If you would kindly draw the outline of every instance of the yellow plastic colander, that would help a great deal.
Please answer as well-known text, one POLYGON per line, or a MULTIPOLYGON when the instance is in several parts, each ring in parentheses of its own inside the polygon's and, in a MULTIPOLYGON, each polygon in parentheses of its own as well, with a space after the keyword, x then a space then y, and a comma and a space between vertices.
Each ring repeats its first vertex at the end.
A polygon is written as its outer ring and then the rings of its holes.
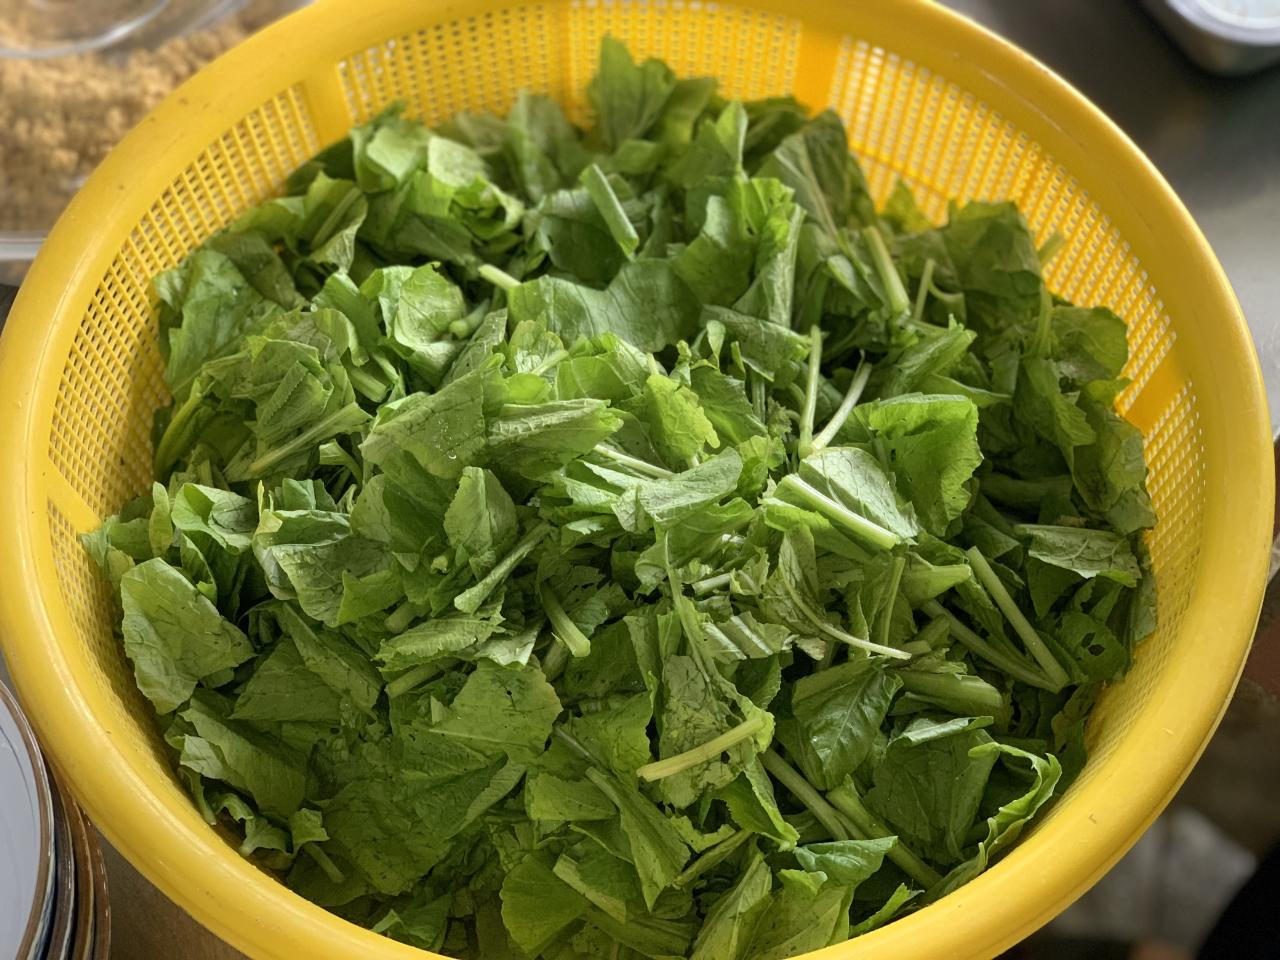
POLYGON ((1132 844, 1169 800, 1209 738, 1234 687, 1256 622, 1266 568, 1274 493, 1268 420, 1257 362, 1237 303, 1202 235, 1162 178, 1126 137, 1075 91, 1029 57, 962 18, 926 2, 752 0, 743 4, 686 0, 551 0, 518 4, 470 0, 322 0, 231 51, 176 92, 111 154, 62 217, 23 286, 0 348, 0 633, 20 695, 62 775, 108 838, 152 881, 211 930, 256 959, 409 958, 427 956, 339 920, 253 867, 204 822, 177 782, 113 630, 114 603, 76 539, 149 484, 151 413, 166 401, 150 280, 247 207, 279 192, 290 169, 396 99, 431 124, 461 109, 505 111, 521 88, 552 94, 580 121, 602 34, 612 32, 638 56, 662 56, 681 75, 713 75, 730 98, 793 93, 808 105, 838 110, 878 199, 901 177, 936 218, 950 197, 1016 200, 1041 241, 1057 230, 1067 243, 1048 269, 1050 286, 1076 302, 1110 305, 1129 325, 1131 384, 1118 403, 1144 434, 1158 525, 1147 539, 1159 584, 1159 631, 1139 650, 1128 678, 1105 693, 1088 729, 1093 758, 1080 779, 1020 847, 964 889, 884 929, 811 957, 951 960, 989 956, 1033 931, 1082 893, 1132 844))

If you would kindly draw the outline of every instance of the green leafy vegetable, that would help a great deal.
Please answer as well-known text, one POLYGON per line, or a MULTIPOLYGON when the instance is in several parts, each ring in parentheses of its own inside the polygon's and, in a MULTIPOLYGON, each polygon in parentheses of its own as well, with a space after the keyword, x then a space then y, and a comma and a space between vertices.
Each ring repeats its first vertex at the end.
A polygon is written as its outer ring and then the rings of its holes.
POLYGON ((153 487, 83 539, 120 601, 122 645, 200 813, 299 893, 391 939, 448 955, 526 960, 779 960, 859 936, 958 887, 996 860, 1085 763, 1083 725, 1100 687, 1126 670, 1135 644, 1155 628, 1155 588, 1141 534, 1154 523, 1140 433, 1115 411, 1128 357, 1124 321, 1103 307, 1077 307, 1048 292, 1033 231, 1011 203, 952 204, 946 224, 931 224, 902 184, 879 213, 834 112, 811 117, 789 97, 740 103, 606 38, 588 95, 595 125, 582 131, 547 97, 522 94, 505 118, 463 113, 432 130, 390 108, 296 171, 282 195, 251 210, 155 281, 170 406, 156 415, 153 487))

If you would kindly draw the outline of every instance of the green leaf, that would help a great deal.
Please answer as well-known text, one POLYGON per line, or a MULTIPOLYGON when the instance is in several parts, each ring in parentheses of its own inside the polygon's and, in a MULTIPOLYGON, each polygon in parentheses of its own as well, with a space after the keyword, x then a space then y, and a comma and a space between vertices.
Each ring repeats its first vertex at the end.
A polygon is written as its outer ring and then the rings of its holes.
POLYGON ((880 389, 880 395, 886 398, 898 396, 918 390, 926 390, 931 378, 944 377, 952 372, 961 361, 976 338, 976 333, 959 326, 953 326, 945 330, 925 338, 903 350, 893 363, 880 389))
POLYGON ((1096 437, 1084 412, 1062 393, 1058 380, 1058 372, 1050 361, 1034 357, 1023 358, 1014 396, 1014 407, 1017 416, 1041 437, 1058 448, 1067 464, 1073 466, 1076 448, 1094 443, 1096 437))
POLYGON ((318 676, 306 669, 295 645, 290 640, 283 640, 259 663, 237 698, 231 716, 236 720, 275 722, 309 722, 332 723, 340 717, 341 697, 318 676))
POLYGON ((187 483, 182 485, 173 499, 169 515, 174 527, 188 534, 199 532, 209 537, 230 553, 239 554, 249 549, 252 535, 258 520, 256 506, 248 499, 227 491, 196 484, 187 483))
MULTIPOLYGON (((426 372, 432 368, 431 352, 436 343, 446 338, 452 324, 462 319, 467 310, 460 289, 441 273, 437 264, 428 264, 411 270, 399 267, 386 268, 378 272, 385 277, 377 295, 387 335, 397 352, 416 368, 426 372)), ((361 287, 361 292, 369 296, 376 274, 361 287)))
POLYGON ((704 307, 702 313, 702 321, 705 326, 713 321, 724 327, 736 344, 744 365, 771 382, 787 376, 795 377, 797 363, 804 358, 808 350, 808 339, 785 325, 733 310, 716 307, 704 307))
POLYGON ((252 542, 254 556, 273 595, 282 600, 295 600, 307 615, 332 627, 340 624, 349 574, 361 577, 373 574, 386 567, 387 558, 377 543, 351 534, 349 516, 338 511, 319 509, 279 509, 270 505, 261 511, 252 542))
POLYGON ((408 453, 427 473, 444 478, 455 478, 468 466, 482 462, 487 453, 486 412, 500 407, 502 395, 501 379, 491 362, 469 374, 452 381, 433 394, 416 393, 382 406, 360 449, 367 462, 384 467, 397 453, 408 453))
POLYGON ((1081 383, 1096 380, 1112 380, 1119 377, 1128 357, 1127 334, 1124 321, 1106 307, 1083 308, 1068 306, 1054 306, 1050 318, 1053 341, 1052 355, 1062 374, 1081 383))
POLYGON ((982 328, 998 333, 1011 325, 1024 327, 1037 317, 1042 307, 1043 286, 1035 243, 1021 214, 1012 203, 972 202, 953 212, 942 233, 950 259, 954 265, 965 294, 967 310, 982 328))
POLYGON ((437 951, 443 946, 447 929, 450 900, 449 896, 441 896, 427 902, 419 902, 389 910, 370 928, 376 933, 380 933, 393 939, 429 951, 437 951))
POLYGON ((675 77, 666 65, 656 60, 648 60, 641 64, 635 64, 625 46, 615 38, 607 36, 602 40, 598 72, 587 88, 587 96, 597 116, 601 138, 608 149, 615 150, 627 139, 644 137, 658 120, 676 85, 675 77))
POLYGON ((566 780, 549 773, 538 773, 530 776, 525 789, 525 804, 529 817, 534 820, 575 822, 611 819, 616 813, 614 806, 604 794, 587 780, 566 780))
MULTIPOLYGON (((618 245, 597 203, 585 186, 574 189, 556 190, 543 198, 533 215, 536 220, 536 237, 539 245, 557 268, 592 285, 607 285, 628 259, 624 248, 618 245)), ((616 218, 618 211, 611 211, 616 218)))
MULTIPOLYGON (((651 759, 651 748, 647 729, 652 716, 652 702, 647 694, 636 694, 613 706, 573 718, 569 725, 570 732, 595 756, 600 757, 618 775, 630 775, 651 759)), ((593 651, 597 649, 598 643, 593 642, 593 651)))
POLYGON ((978 757, 984 759, 1003 755, 1029 766, 1031 774, 1029 785, 1025 792, 1002 804, 986 821, 986 837, 980 842, 975 856, 954 868, 937 887, 929 891, 930 900, 944 896, 986 869, 992 859, 1013 843, 1030 820, 1053 796, 1062 774, 1061 766, 1053 755, 1041 757, 1008 745, 992 742, 977 749, 978 757))
POLYGON ((850 930, 850 938, 863 935, 881 927, 896 917, 906 904, 920 895, 920 891, 912 888, 905 883, 899 885, 879 909, 858 923, 852 926, 850 930))
POLYGON ((733 782, 719 792, 719 797, 724 800, 734 821, 745 830, 773 838, 785 849, 792 847, 799 838, 795 828, 783 818, 776 801, 771 781, 758 760, 752 760, 733 782))
POLYGON ((155 283, 162 305, 161 328, 167 332, 165 380, 177 401, 186 399, 198 372, 205 363, 239 352, 245 337, 262 329, 280 309, 279 305, 266 300, 244 277, 228 257, 213 250, 199 250, 178 267, 158 276, 155 283))
POLYGON ((371 714, 382 690, 382 681, 366 655, 344 636, 336 631, 320 628, 308 622, 291 608, 282 604, 275 607, 273 612, 284 636, 292 641, 306 669, 317 676, 334 692, 365 714, 371 714))
POLYGON ((1029 539, 1028 552, 1030 556, 1052 566, 1071 571, 1085 578, 1101 576, 1127 586, 1135 586, 1141 576, 1141 571, 1126 539, 1108 531, 1071 527, 1026 524, 1016 527, 1017 532, 1029 539))
POLYGON ((1085 384, 1077 400, 1078 407, 1083 411, 1095 438, 1093 444, 1077 448, 1072 466, 1073 478, 1082 498, 1091 509, 1100 514, 1123 536, 1154 525, 1156 520, 1146 488, 1147 470, 1141 431, 1113 411, 1114 397, 1123 381, 1097 381, 1085 384))
MULTIPOLYGON (((635 503, 652 522, 661 527, 671 526, 700 510, 731 494, 736 488, 743 463, 735 450, 730 449, 668 479, 640 482, 632 488, 635 503)), ((632 526, 629 511, 621 503, 613 509, 625 527, 632 526)))
POLYGON ((756 925, 769 903, 772 885, 772 873, 762 857, 757 855, 735 885, 718 898, 709 911, 694 945, 692 960, 744 960, 753 938, 756 925))
POLYGON ((874 456, 857 447, 830 447, 808 456, 800 463, 799 476, 822 494, 904 539, 916 536, 919 528, 911 505, 901 503, 890 478, 874 456))
POLYGON ((899 490, 910 500, 922 525, 930 532, 941 536, 968 505, 971 497, 967 484, 982 458, 976 435, 978 415, 975 405, 965 397, 910 395, 871 405, 866 416, 868 425, 884 443, 888 451, 890 468, 895 473, 899 490))
POLYGON ((879 870, 887 853, 898 841, 893 837, 875 839, 839 841, 804 845, 796 848, 795 857, 803 869, 811 873, 821 874, 842 884, 846 884, 853 890, 879 870))
POLYGON ((459 553, 459 559, 465 561, 477 577, 482 577, 514 546, 518 536, 518 522, 514 504, 494 474, 481 468, 466 467, 461 474, 457 491, 444 517, 444 528, 450 543, 459 553))
POLYGON ((799 212, 788 189, 777 181, 728 176, 695 182, 687 202, 697 218, 698 233, 674 259, 676 271, 702 303, 728 307, 781 324, 789 319, 790 299, 794 282, 795 243, 799 232, 796 225, 799 212))
POLYGON ((506 473, 514 473, 530 479, 536 479, 587 453, 619 429, 620 421, 604 401, 588 399, 551 401, 532 404, 505 404, 488 424, 487 455, 494 466, 506 473))
POLYGON ((801 679, 795 685, 792 696, 792 711, 811 761, 805 764, 807 772, 820 789, 832 789, 859 767, 868 754, 901 683, 897 677, 885 671, 869 658, 848 662, 801 679))
POLYGON ((587 776, 609 799, 618 810, 622 829, 630 850, 630 859, 638 872, 646 906, 652 910, 660 893, 672 884, 688 859, 689 850, 666 817, 634 788, 594 769, 590 769, 587 776))
POLYGON ((627 258, 632 260, 639 244, 639 238, 613 186, 598 165, 590 164, 583 172, 580 179, 605 223, 611 237, 627 258))
POLYGON ((488 661, 480 661, 456 697, 432 729, 440 735, 460 741, 485 754, 502 753, 517 761, 530 761, 543 750, 561 706, 554 690, 537 666, 503 667, 488 661))
POLYGON ((884 758, 872 771, 873 788, 865 795, 866 804, 913 844, 941 863, 960 862, 966 837, 976 817, 996 755, 975 749, 991 743, 991 738, 972 721, 960 719, 945 724, 923 719, 912 721, 903 732, 890 739, 884 758))
POLYGON ((563 853, 553 866, 553 873, 596 907, 618 923, 627 923, 629 912, 633 912, 641 897, 640 885, 634 866, 621 859, 613 856, 594 844, 582 844, 576 857, 563 853))
POLYGON ((658 350, 690 335, 699 311, 696 298, 668 261, 644 259, 623 266, 605 290, 596 290, 559 277, 545 276, 518 286, 509 293, 509 310, 514 321, 538 321, 557 334, 568 344, 607 333, 615 334, 643 350, 658 350))
POLYGON ((656 445, 668 464, 687 467, 695 465, 706 447, 716 449, 721 445, 715 428, 702 410, 697 394, 674 380, 654 373, 645 382, 646 411, 656 445))
POLYGON ((125 652, 134 665, 135 680, 142 691, 152 702, 160 713, 169 713, 187 701, 200 681, 237 666, 252 656, 254 650, 243 633, 223 618, 211 602, 179 572, 158 557, 137 565, 123 575, 120 584, 125 652))
POLYGON ((845 885, 837 881, 826 881, 823 874, 812 874, 802 871, 784 870, 779 873, 782 883, 782 889, 774 894, 757 925, 747 956, 755 960, 779 960, 822 948, 845 938, 848 932, 848 912, 852 894, 845 885))
POLYGON ((193 731, 179 736, 180 764, 209 778, 223 781, 250 794, 263 812, 286 819, 302 805, 305 785, 305 758, 280 744, 272 742, 247 726, 230 718, 230 703, 211 691, 199 691, 177 715, 193 731))
MULTIPOLYGON (((667 659, 663 669, 662 710, 658 716, 659 758, 663 760, 697 749, 728 733, 738 722, 729 703, 722 698, 719 689, 691 657, 678 656, 667 659)), ((715 790, 728 784, 755 754, 757 747, 750 735, 716 751, 714 755, 685 769, 663 776, 659 781, 660 790, 665 799, 678 809, 686 808, 698 800, 705 790, 715 790)))
POLYGON ((531 956, 537 956, 568 926, 581 916, 586 905, 580 895, 558 878, 547 864, 535 854, 531 854, 507 874, 502 883, 502 919, 514 942, 531 956))
POLYGON ((452 839, 485 810, 513 788, 522 770, 510 770, 502 759, 494 760, 485 765, 461 770, 406 769, 363 777, 348 783, 324 804, 325 825, 331 839, 323 845, 352 863, 377 891, 390 897, 408 891, 419 878, 443 860, 451 849, 452 839))

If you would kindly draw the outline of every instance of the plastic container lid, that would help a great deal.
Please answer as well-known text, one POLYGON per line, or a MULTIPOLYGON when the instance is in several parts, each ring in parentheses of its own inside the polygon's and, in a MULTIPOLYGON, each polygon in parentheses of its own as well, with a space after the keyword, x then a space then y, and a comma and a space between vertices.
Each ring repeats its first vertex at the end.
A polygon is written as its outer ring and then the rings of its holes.
POLYGON ((53 813, 49 785, 33 734, 10 692, 0 683, 0 956, 24 959, 42 957, 42 945, 49 932, 53 903, 53 813))

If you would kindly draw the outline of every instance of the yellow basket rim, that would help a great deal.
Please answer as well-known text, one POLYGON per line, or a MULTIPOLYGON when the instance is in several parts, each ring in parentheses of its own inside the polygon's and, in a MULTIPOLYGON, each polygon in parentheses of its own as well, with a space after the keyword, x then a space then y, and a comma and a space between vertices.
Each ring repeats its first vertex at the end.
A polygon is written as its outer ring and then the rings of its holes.
MULTIPOLYGON (((55 765, 103 833, 152 882, 217 935, 252 956, 334 958, 369 955, 410 960, 431 956, 356 927, 304 900, 243 860, 194 814, 162 800, 127 762, 111 730, 97 723, 73 665, 52 639, 70 628, 48 541, 48 491, 67 484, 46 457, 52 408, 66 349, 106 267, 124 235, 172 178, 165 151, 193 146, 190 111, 243 106, 235 88, 253 81, 262 100, 299 81, 277 49, 306 36, 309 59, 322 67, 403 31, 406 22, 389 5, 362 10, 341 31, 324 29, 346 0, 321 0, 242 43, 173 92, 107 157, 59 220, 21 290, 0 343, 0 442, 12 454, 0 458, 0 521, 14 538, 9 582, 0 593, 0 637, 21 699, 55 765)), ((1207 580, 1228 586, 1238 602, 1218 608, 1192 602, 1182 629, 1203 637, 1204 657, 1159 678, 1160 697, 1144 710, 1087 789, 1096 806, 1051 819, 999 863, 959 891, 870 935, 805 956, 841 960, 880 955, 931 960, 945 950, 959 957, 989 957, 1028 935, 1085 891, 1132 845, 1172 797, 1218 724, 1247 654, 1265 583, 1274 487, 1267 405, 1252 340, 1226 277, 1200 231, 1168 184, 1127 136, 1076 90, 1032 57, 964 17, 924 0, 880 0, 870 4, 905 49, 928 47, 954 83, 985 93, 1019 129, 1053 135, 1056 158, 1070 170, 1103 159, 1115 175, 1092 191, 1103 207, 1137 210, 1127 230, 1176 239, 1202 293, 1197 300, 1198 326, 1213 324, 1212 349, 1190 351, 1187 364, 1197 383, 1235 383, 1239 402, 1228 411, 1205 408, 1205 431, 1220 429, 1241 440, 1230 464, 1207 465, 1204 544, 1190 590, 1207 580)), ((438 0, 417 6, 417 27, 512 6, 499 0, 438 0)), ((800 16, 807 28, 847 34, 854 16, 837 4, 816 4, 800 16)), ((796 17, 789 0, 747 0, 734 6, 796 17)), ((316 123, 325 142, 346 131, 346 118, 320 116, 316 123)))

